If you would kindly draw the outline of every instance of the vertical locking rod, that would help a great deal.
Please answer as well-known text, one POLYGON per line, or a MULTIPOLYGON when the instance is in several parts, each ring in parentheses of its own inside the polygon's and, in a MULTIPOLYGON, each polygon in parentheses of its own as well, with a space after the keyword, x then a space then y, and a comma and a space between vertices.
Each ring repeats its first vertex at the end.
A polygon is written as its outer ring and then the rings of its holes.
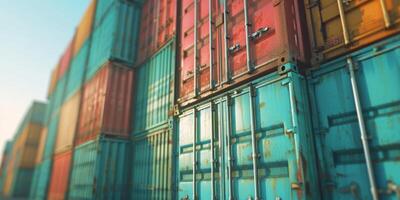
POLYGON ((209 69, 210 77, 209 76, 210 82, 210 89, 212 90, 214 87, 214 66, 213 61, 214 63, 213 54, 213 33, 213 26, 214 22, 213 21, 212 4, 212 0, 209 0, 209 55, 210 65, 209 69))
POLYGON ((196 109, 193 109, 193 161, 192 166, 193 170, 192 171, 193 181, 192 185, 193 195, 193 200, 196 200, 197 195, 196 192, 196 168, 197 164, 196 157, 196 145, 197 125, 196 109))
POLYGON ((245 31, 246 37, 245 35, 246 49, 246 57, 247 71, 250 72, 252 71, 251 57, 250 52, 250 43, 249 38, 251 34, 250 33, 251 23, 249 22, 248 15, 248 11, 247 0, 243 0, 244 5, 244 9, 245 25, 245 31))
POLYGON ((258 183, 259 183, 258 178, 258 154, 257 147, 256 128, 256 118, 254 102, 256 100, 254 99, 256 94, 255 93, 253 86, 250 86, 250 114, 251 120, 250 118, 251 124, 251 128, 252 148, 252 156, 253 168, 253 172, 254 192, 255 200, 259 200, 258 183))
POLYGON ((198 53, 197 44, 198 40, 197 36, 198 20, 198 0, 194 0, 194 34, 194 56, 194 96, 197 97, 198 95, 198 70, 198 53))
POLYGON ((343 5, 342 0, 337 0, 338 7, 339 11, 339 14, 341 22, 343 34, 345 45, 348 45, 350 43, 350 39, 347 27, 347 25, 345 13, 343 5))

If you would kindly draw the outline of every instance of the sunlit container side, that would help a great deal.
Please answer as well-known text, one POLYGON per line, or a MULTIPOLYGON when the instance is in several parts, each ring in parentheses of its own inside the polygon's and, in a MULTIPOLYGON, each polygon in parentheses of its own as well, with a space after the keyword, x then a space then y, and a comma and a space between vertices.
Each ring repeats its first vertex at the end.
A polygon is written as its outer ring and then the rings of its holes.
POLYGON ((65 99, 68 99, 73 95, 80 89, 82 85, 84 80, 84 76, 88 59, 90 46, 91 44, 91 40, 86 40, 86 41, 82 47, 72 60, 71 65, 69 69, 69 73, 68 80, 65 91, 65 99))
POLYGON ((72 150, 69 150, 62 153, 58 154, 54 156, 50 182, 49 181, 49 186, 47 198, 53 200, 63 200, 67 198, 67 192, 69 183, 70 171, 72 159, 72 150))
POLYGON ((60 153, 64 151, 69 150, 73 147, 74 138, 78 121, 78 115, 80 106, 81 96, 81 91, 79 91, 67 101, 65 103, 61 109, 59 126, 58 127, 58 132, 56 141, 55 146, 55 153, 60 153))
POLYGON ((399 165, 400 149, 400 95, 399 91, 400 79, 400 37, 396 36, 325 64, 319 69, 312 71, 309 80, 309 86, 314 120, 315 141, 317 145, 321 184, 324 199, 348 199, 352 198, 373 199, 370 188, 375 185, 380 199, 397 199, 395 186, 400 183, 399 165), (369 154, 364 151, 362 137, 369 148, 369 154), (372 173, 368 172, 366 157, 371 161, 370 168, 372 173), (356 109, 355 102, 360 101, 360 109, 356 109), (367 133, 367 138, 363 137, 361 131, 367 133), (335 183, 335 187, 328 187, 330 183, 335 183), (365 122, 360 126, 360 118, 365 122), (368 178, 369 173, 374 180, 368 178))
POLYGON ((91 0, 91 2, 80 22, 80 23, 77 28, 73 48, 73 56, 77 55, 80 50, 84 45, 92 32, 92 28, 95 14, 96 10, 97 0, 91 0))
POLYGON ((13 141, 7 141, 5 148, 3 152, 2 161, 0 169, 1 170, 0 173, 0 197, 2 197, 4 196, 3 191, 5 180, 7 176, 7 172, 10 160, 13 143, 13 141))
POLYGON ((47 127, 48 126, 42 128, 42 129, 38 146, 37 155, 35 161, 35 165, 36 165, 40 164, 43 160, 43 156, 47 139, 48 131, 47 127))
POLYGON ((280 71, 284 63, 307 63, 309 56, 305 19, 303 2, 294 0, 277 1, 259 0, 238 1, 234 0, 219 1, 197 0, 182 1, 180 9, 180 20, 177 24, 180 28, 180 70, 180 93, 178 101, 182 104, 189 100, 194 102, 208 95, 251 80, 269 72, 280 71))
POLYGON ((84 85, 83 90, 83 96, 81 104, 81 108, 78 125, 78 130, 75 137, 75 144, 77 145, 88 141, 95 138, 99 135, 105 135, 128 138, 130 131, 131 110, 132 102, 132 94, 134 74, 132 70, 121 64, 111 62, 107 62, 102 68, 91 80, 84 85))
POLYGON ((174 163, 173 148, 173 134, 171 129, 168 128, 161 130, 142 136, 134 137, 132 145, 132 164, 130 168, 132 184, 128 189, 131 193, 130 199, 173 199, 174 190, 173 161, 174 163))
POLYGON ((120 140, 116 139, 100 138, 91 141, 76 147, 74 151, 72 171, 68 195, 68 199, 74 199, 89 200, 93 199, 104 200, 108 199, 123 200, 127 199, 128 193, 127 187, 128 175, 127 169, 129 165, 128 152, 129 144, 129 140, 120 140))
POLYGON ((52 117, 55 115, 59 115, 59 113, 64 102, 65 98, 65 89, 67 84, 68 78, 65 76, 59 79, 56 87, 52 98, 51 101, 53 101, 51 115, 50 117, 52 117))
POLYGON ((138 44, 139 44, 139 49, 136 63, 143 63, 144 60, 150 57, 166 44, 173 38, 175 37, 176 27, 176 14, 177 4, 176 0, 146 0, 143 5, 141 15, 140 32, 138 44))
POLYGON ((32 123, 27 125, 22 134, 20 138, 23 139, 19 141, 17 140, 14 148, 18 150, 19 152, 19 158, 13 158, 15 159, 19 159, 17 160, 18 164, 18 167, 27 168, 34 168, 40 140, 43 127, 43 125, 39 124, 34 124, 32 123))
POLYGON ((43 157, 43 159, 47 159, 52 157, 54 152, 54 148, 58 130, 59 120, 60 119, 59 115, 55 115, 57 116, 53 116, 49 121, 47 131, 47 136, 44 148, 43 157))
POLYGON ((58 72, 58 66, 57 66, 52 70, 51 74, 48 87, 47 97, 49 98, 53 93, 57 84, 58 72))
MULTIPOLYGON (((134 63, 136 54, 137 42, 140 20, 140 5, 126 1, 114 0, 101 19, 95 19, 100 20, 99 24, 95 26, 92 38, 92 47, 90 50, 88 69, 86 75, 86 80, 90 80, 104 64, 110 61, 118 61, 130 65, 134 63)), ((98 2, 100 7, 102 1, 98 2)), ((102 0, 104 2, 110 0, 102 0)))
POLYGON ((69 68, 71 62, 73 50, 74 40, 74 38, 73 38, 66 49, 65 50, 61 57, 59 62, 58 77, 63 77, 65 75, 69 68))
POLYGON ((322 0, 317 3, 312 0, 304 0, 306 7, 307 18, 311 44, 311 50, 313 53, 313 63, 325 62, 339 56, 353 51, 372 43, 385 38, 389 36, 400 32, 400 2, 397 0, 383 0, 361 1, 344 1, 322 0))
POLYGON ((174 99, 175 89, 174 91, 175 71, 175 42, 173 40, 143 64, 136 69, 136 81, 137 79, 135 90, 133 110, 133 116, 131 122, 134 135, 141 134, 152 129, 159 129, 169 125, 169 123, 173 116, 174 99))
POLYGON ((302 76, 292 71, 294 66, 286 65, 287 71, 283 74, 273 73, 221 95, 215 98, 184 110, 179 117, 177 132, 179 144, 177 150, 178 155, 177 166, 178 199, 210 199, 214 198, 223 199, 319 199, 318 187, 313 144, 305 80, 302 76))
POLYGON ((52 158, 45 158, 42 163, 36 166, 34 174, 31 188, 30 195, 29 199, 36 200, 41 200, 46 199, 48 186, 50 175, 51 170, 52 158))

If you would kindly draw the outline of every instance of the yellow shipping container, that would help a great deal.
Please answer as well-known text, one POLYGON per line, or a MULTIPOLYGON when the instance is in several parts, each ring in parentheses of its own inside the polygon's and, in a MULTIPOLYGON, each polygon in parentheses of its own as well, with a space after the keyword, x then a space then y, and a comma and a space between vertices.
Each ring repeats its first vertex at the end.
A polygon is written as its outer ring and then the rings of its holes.
POLYGON ((80 107, 81 96, 81 92, 79 90, 75 95, 70 98, 62 107, 61 109, 60 120, 58 128, 58 132, 55 149, 55 153, 59 153, 63 152, 72 148, 73 144, 76 126, 77 124, 79 107, 80 107))
POLYGON ((46 142, 46 138, 47 138, 48 131, 47 127, 46 127, 42 129, 42 133, 39 141, 37 154, 35 164, 37 165, 41 163, 43 159, 43 155, 46 142))
POLYGON ((82 46, 90 35, 92 31, 92 24, 93 24, 96 7, 96 0, 93 0, 86 11, 80 23, 77 28, 75 42, 73 46, 73 55, 75 56, 79 51, 82 46))
POLYGON ((58 66, 55 66, 57 67, 53 69, 51 73, 51 76, 49 82, 48 92, 47 97, 50 97, 55 89, 57 82, 58 76, 57 78, 58 72, 58 66))
POLYGON ((354 0, 350 1, 336 0, 305 0, 306 11, 311 44, 314 53, 312 62, 317 63, 328 60, 355 50, 392 35, 400 31, 400 0, 354 0))

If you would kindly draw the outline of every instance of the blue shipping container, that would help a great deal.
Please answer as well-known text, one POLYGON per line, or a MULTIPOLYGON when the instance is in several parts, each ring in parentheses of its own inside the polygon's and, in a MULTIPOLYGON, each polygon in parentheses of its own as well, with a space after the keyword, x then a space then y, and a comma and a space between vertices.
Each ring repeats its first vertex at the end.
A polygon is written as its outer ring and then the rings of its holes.
POLYGON ((319 69, 312 71, 309 79, 310 97, 312 104, 314 128, 318 153, 321 186, 324 199, 372 199, 371 187, 376 184, 379 199, 399 199, 400 169, 400 69, 400 35, 368 47, 352 54, 322 65, 319 69), (362 129, 366 134, 365 141, 369 149, 369 154, 365 153, 362 142, 362 129), (360 102, 360 106, 357 110, 355 102, 360 102), (372 171, 368 172, 367 163, 368 163, 372 171), (366 162, 366 158, 370 158, 371 162, 366 162), (367 178, 370 173, 372 179, 367 178))
MULTIPOLYGON (((96 19, 97 25, 95 25, 92 37, 92 46, 90 49, 89 62, 85 80, 91 79, 96 73, 107 61, 112 60, 119 61, 128 64, 133 64, 135 60, 138 32, 140 21, 140 4, 132 3, 126 1, 114 0, 107 9, 103 15, 96 15, 96 19)), ((97 7, 102 7, 104 3, 111 2, 108 0, 99 0, 97 7)))
POLYGON ((175 57, 175 42, 173 40, 152 57, 143 64, 137 68, 136 77, 136 84, 133 110, 134 109, 132 121, 133 127, 133 134, 135 135, 140 134, 155 128, 157 129, 164 128, 172 118, 173 114, 174 100, 175 57))
POLYGON ((101 138, 81 145, 76 147, 74 151, 72 171, 69 188, 69 199, 91 200, 92 199, 104 200, 113 199, 127 199, 128 196, 127 185, 128 180, 127 171, 129 164, 128 154, 129 150, 129 141, 123 140, 101 138))
POLYGON ((36 166, 33 177, 32 184, 30 191, 30 198, 28 199, 35 200, 42 200, 46 199, 47 195, 47 191, 50 178, 52 160, 50 159, 44 159, 40 164, 36 166))
POLYGON ((291 70, 295 68, 288 63, 284 74, 273 73, 199 105, 186 110, 179 116, 178 127, 179 146, 178 151, 179 158, 177 167, 178 199, 211 199, 215 197, 219 199, 315 199, 319 198, 315 161, 306 87, 304 78, 291 70))

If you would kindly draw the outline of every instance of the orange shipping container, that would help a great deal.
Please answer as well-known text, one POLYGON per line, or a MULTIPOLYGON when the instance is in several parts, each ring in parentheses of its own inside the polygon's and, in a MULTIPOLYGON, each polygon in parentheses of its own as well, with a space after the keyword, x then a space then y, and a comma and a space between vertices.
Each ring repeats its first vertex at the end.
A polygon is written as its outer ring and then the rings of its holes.
POLYGON ((321 0, 317 2, 314 0, 305 0, 309 33, 310 33, 312 49, 314 53, 313 62, 316 63, 327 60, 360 48, 379 40, 399 32, 400 30, 400 1, 396 0, 355 0, 351 1, 329 0, 321 0))
POLYGON ((63 153, 54 156, 54 162, 51 174, 51 179, 49 184, 48 199, 55 200, 62 200, 66 199, 66 192, 67 192, 70 173, 70 169, 72 157, 72 150, 70 150, 63 153))
POLYGON ((60 120, 58 128, 58 132, 55 149, 55 153, 59 153, 72 148, 78 116, 79 106, 80 108, 81 95, 81 91, 78 91, 75 95, 70 98, 62 107, 61 109, 60 120))
POLYGON ((78 125, 78 131, 76 137, 76 144, 80 144, 95 138, 100 134, 110 135, 120 137, 128 137, 130 130, 130 123, 132 99, 133 80, 134 76, 133 71, 124 65, 111 62, 107 62, 102 68, 91 80, 84 85, 82 102, 78 125))
POLYGON ((73 47, 73 56, 75 56, 83 45, 88 37, 89 37, 92 31, 92 26, 96 8, 96 0, 93 0, 86 11, 80 23, 77 28, 75 41, 73 47))

